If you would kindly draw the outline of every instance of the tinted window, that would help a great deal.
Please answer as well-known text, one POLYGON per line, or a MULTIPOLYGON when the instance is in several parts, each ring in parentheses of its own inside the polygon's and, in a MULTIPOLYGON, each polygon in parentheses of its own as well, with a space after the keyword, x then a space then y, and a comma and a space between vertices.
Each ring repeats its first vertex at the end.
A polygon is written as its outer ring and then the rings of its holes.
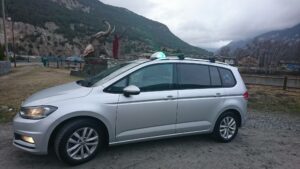
POLYGON ((219 70, 222 82, 223 87, 231 87, 235 85, 235 80, 231 71, 227 69, 221 68, 219 68, 219 70))
POLYGON ((195 64, 178 64, 178 81, 180 85, 180 87, 184 89, 201 88, 205 88, 210 87, 210 82, 209 71, 208 66, 195 64))
POLYGON ((216 87, 221 86, 221 81, 218 69, 216 68, 218 67, 210 67, 210 69, 211 83, 212 87, 216 87))
POLYGON ((173 85, 173 65, 171 64, 157 64, 159 65, 154 65, 143 68, 133 73, 129 76, 129 85, 135 85, 140 88, 141 91, 156 91, 167 90, 172 89, 173 85))

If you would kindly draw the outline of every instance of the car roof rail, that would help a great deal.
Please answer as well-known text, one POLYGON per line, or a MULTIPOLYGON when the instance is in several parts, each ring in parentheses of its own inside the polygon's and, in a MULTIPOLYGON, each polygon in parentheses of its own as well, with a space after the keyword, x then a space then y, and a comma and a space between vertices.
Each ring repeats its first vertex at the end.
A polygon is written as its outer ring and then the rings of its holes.
POLYGON ((185 57, 183 53, 175 54, 166 55, 165 53, 161 52, 157 52, 153 54, 152 54, 150 58, 150 60, 176 60, 174 59, 183 60, 187 60, 196 61, 205 62, 221 64, 226 65, 230 65, 224 62, 216 61, 216 59, 215 58, 201 59, 186 57, 185 57))
POLYGON ((186 60, 196 61, 205 62, 214 63, 226 65, 230 65, 224 62, 217 61, 213 58, 207 59, 202 59, 190 58, 186 58, 186 60))

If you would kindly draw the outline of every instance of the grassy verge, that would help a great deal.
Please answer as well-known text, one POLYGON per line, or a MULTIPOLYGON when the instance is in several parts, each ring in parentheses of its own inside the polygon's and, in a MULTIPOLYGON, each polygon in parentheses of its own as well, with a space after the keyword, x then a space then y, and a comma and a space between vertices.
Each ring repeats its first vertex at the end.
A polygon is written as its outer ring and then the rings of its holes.
POLYGON ((15 113, 19 111, 19 107, 21 104, 27 97, 36 92, 46 88, 61 84, 77 80, 78 78, 70 76, 68 70, 46 68, 39 66, 21 66, 14 69, 10 74, 0 77, 0 122, 4 122, 11 121, 15 113))
POLYGON ((248 88, 250 97, 249 98, 249 108, 251 109, 270 112, 280 112, 293 114, 298 115, 300 115, 300 89, 291 89, 283 90, 282 88, 278 87, 264 86, 254 85, 250 85, 246 87, 248 88))

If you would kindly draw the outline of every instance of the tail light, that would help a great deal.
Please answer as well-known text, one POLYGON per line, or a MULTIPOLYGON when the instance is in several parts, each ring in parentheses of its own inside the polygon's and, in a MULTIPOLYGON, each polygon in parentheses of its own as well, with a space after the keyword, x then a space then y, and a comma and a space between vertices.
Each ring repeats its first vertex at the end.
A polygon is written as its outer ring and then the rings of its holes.
POLYGON ((249 99, 249 94, 247 90, 243 95, 244 99, 247 100, 249 99))
POLYGON ((249 99, 249 94, 247 90, 243 95, 244 99, 247 100, 249 99))

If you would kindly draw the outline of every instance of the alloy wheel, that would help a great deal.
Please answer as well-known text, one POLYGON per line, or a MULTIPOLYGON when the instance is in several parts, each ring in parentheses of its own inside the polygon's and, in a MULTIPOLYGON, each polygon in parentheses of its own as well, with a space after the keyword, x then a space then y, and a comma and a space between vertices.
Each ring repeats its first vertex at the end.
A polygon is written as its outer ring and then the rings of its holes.
POLYGON ((66 145, 67 153, 72 159, 79 160, 85 159, 95 152, 99 143, 99 136, 95 129, 89 127, 85 127, 77 130, 72 134, 71 135, 68 140, 66 145))
POLYGON ((219 131, 222 138, 227 140, 231 139, 234 135, 236 131, 237 127, 236 122, 234 118, 229 116, 225 116, 227 117, 224 117, 220 123, 219 131))

